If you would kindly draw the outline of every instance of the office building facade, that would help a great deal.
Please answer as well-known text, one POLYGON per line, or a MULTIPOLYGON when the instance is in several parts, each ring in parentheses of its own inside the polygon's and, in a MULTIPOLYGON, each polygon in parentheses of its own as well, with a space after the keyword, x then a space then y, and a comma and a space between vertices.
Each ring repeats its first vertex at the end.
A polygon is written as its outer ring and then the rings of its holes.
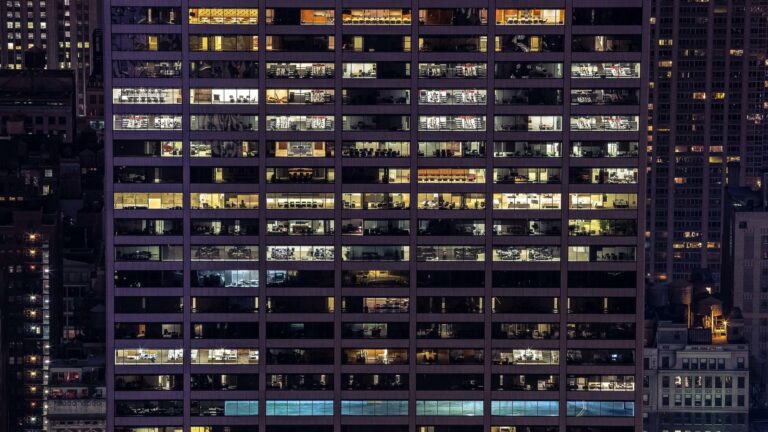
POLYGON ((685 280, 694 272, 704 268, 711 277, 711 289, 716 292, 720 290, 725 190, 726 185, 759 187, 766 164, 765 126, 766 98, 765 80, 768 69, 766 58, 768 1, 762 0, 732 1, 656 0, 652 2, 651 39, 654 43, 651 50, 650 120, 653 140, 649 142, 648 227, 650 239, 647 261, 649 274, 662 281, 685 280))
POLYGON ((644 220, 648 9, 641 0, 601 1, 431 0, 381 1, 105 0, 105 116, 107 271, 107 430, 122 432, 362 431, 479 432, 630 432, 642 426, 635 382, 641 378, 644 220))

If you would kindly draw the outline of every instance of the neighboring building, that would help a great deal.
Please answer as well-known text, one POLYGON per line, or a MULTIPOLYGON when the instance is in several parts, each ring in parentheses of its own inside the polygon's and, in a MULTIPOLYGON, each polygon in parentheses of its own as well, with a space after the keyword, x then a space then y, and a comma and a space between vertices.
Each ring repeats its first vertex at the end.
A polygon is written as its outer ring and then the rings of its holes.
POLYGON ((39 210, 16 210, 9 214, 6 201, 0 229, 0 306, 2 337, 0 352, 4 371, 0 391, 0 432, 43 432, 46 426, 49 366, 51 358, 51 334, 56 331, 55 322, 58 311, 53 304, 57 280, 56 251, 59 225, 56 215, 45 214, 39 210))
POLYGON ((739 309, 744 319, 744 335, 748 343, 750 354, 753 408, 768 409, 768 209, 764 195, 744 188, 730 188, 728 192, 729 204, 727 217, 728 227, 724 265, 727 277, 723 282, 733 294, 733 306, 739 309))
MULTIPOLYGON (((103 188, 103 171, 96 162, 99 145, 95 134, 79 134, 75 143, 75 85, 72 72, 30 68, 0 72, 0 192, 0 262, 2 298, 0 313, 2 378, 0 384, 0 432, 59 430, 76 425, 86 431, 96 420, 92 409, 70 411, 53 426, 50 421, 64 410, 60 401, 53 412, 48 400, 52 390, 49 385, 49 365, 54 358, 82 359, 92 365, 100 361, 103 379, 104 324, 103 225, 100 214, 103 188)), ((27 64, 34 64, 39 53, 27 51, 27 64)), ((102 400, 100 425, 104 428, 104 404, 102 400)))
POLYGON ((105 419, 106 404, 104 382, 104 371, 105 359, 101 357, 95 357, 89 360, 53 361, 50 367, 50 387, 48 403, 48 432, 106 432, 105 419))
POLYGON ((55 136, 59 142, 69 142, 74 138, 75 124, 75 100, 73 76, 72 71, 56 71, 37 69, 24 69, 11 71, 0 70, 0 138, 19 135, 42 135, 55 136))
POLYGON ((648 285, 646 295, 646 320, 643 389, 644 432, 696 431, 703 432, 747 432, 750 406, 749 349, 743 338, 743 321, 738 313, 725 313, 724 303, 708 292, 707 284, 695 274, 696 282, 677 281, 648 285))
POLYGON ((705 269, 711 274, 713 291, 720 290, 725 185, 759 187, 762 173, 768 162, 766 123, 766 88, 768 40, 768 0, 748 0, 742 1, 654 0, 651 27, 653 77, 650 89, 650 121, 653 133, 649 144, 648 221, 649 241, 647 271, 658 280, 686 279, 694 270, 705 269))
POLYGON ((0 69, 19 70, 25 68, 25 52, 32 48, 40 50, 43 54, 43 67, 52 70, 70 70, 74 72, 76 87, 76 106, 78 115, 84 115, 89 111, 86 96, 86 87, 93 65, 91 41, 92 31, 102 27, 101 0, 8 0, 0 2, 0 14, 3 18, 4 27, 0 33, 0 69))
POLYGON ((674 324, 667 322, 659 322, 654 346, 645 350, 644 392, 648 398, 644 409, 649 419, 645 430, 649 432, 692 430, 703 432, 749 432, 749 352, 746 344, 702 344, 689 340, 689 330, 685 324, 674 324))
POLYGON ((109 16, 105 37, 107 344, 107 430, 118 432, 289 432, 485 432, 489 431, 634 432, 641 427, 640 394, 642 332, 647 61, 649 11, 641 0, 552 0, 545 7, 528 1, 462 2, 357 0, 353 3, 298 1, 288 3, 229 0, 135 5, 127 0, 104 0, 109 16))

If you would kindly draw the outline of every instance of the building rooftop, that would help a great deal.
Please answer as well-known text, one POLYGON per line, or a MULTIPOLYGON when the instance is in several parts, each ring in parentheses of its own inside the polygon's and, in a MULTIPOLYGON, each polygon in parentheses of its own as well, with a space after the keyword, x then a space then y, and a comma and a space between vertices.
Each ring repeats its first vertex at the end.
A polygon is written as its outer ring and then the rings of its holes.
POLYGON ((72 71, 62 70, 35 70, 23 69, 21 70, 0 70, 0 105, 23 106, 37 105, 60 106, 71 104, 75 90, 74 83, 74 77, 72 71))

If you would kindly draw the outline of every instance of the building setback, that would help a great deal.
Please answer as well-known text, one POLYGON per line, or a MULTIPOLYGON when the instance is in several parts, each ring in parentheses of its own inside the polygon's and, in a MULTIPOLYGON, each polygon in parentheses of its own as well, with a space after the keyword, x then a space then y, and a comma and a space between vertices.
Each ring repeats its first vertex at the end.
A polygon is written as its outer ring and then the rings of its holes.
POLYGON ((107 430, 121 432, 364 431, 395 432, 630 432, 642 427, 636 382, 641 378, 644 220, 647 112, 649 8, 640 0, 552 0, 543 5, 513 0, 362 0, 338 1, 164 0, 157 5, 126 0, 105 0, 105 98, 107 322, 107 430))

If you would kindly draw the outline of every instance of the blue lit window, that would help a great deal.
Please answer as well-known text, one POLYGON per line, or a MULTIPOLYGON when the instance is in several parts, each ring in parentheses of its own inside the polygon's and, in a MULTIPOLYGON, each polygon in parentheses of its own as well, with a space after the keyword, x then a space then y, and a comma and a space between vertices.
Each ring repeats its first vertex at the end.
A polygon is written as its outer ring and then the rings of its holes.
POLYGON ((483 401, 463 400, 437 401, 439 400, 416 400, 416 416, 483 416, 483 401))
POLYGON ((224 406, 224 416, 258 416, 258 401, 225 401, 224 406))
POLYGON ((634 417, 635 413, 635 409, 634 402, 594 401, 567 401, 567 416, 572 417, 634 417))
POLYGON ((266 402, 266 412, 267 416, 333 416, 333 400, 273 400, 266 402))
POLYGON ((343 400, 341 403, 341 416, 404 416, 408 415, 408 400, 343 400))
POLYGON ((492 401, 491 414, 495 416, 530 416, 534 417, 545 416, 558 416, 559 401, 536 400, 526 400, 524 401, 492 401))

